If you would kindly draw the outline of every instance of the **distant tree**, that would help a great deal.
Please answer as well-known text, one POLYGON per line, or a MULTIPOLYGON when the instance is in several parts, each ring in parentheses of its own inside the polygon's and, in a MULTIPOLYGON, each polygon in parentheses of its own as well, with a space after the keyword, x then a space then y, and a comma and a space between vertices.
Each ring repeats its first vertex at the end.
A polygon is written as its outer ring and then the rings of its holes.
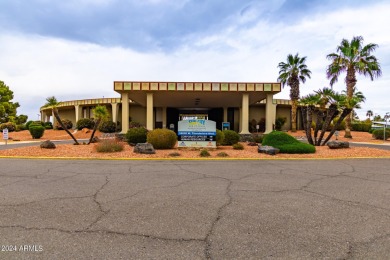
MULTIPOLYGON (((341 43, 337 48, 337 53, 332 53, 326 56, 332 62, 327 68, 327 76, 330 81, 330 85, 333 86, 338 80, 339 74, 346 72, 346 76, 345 80, 347 97, 351 99, 355 91, 355 87, 357 82, 356 73, 367 76, 372 80, 377 77, 381 76, 382 72, 378 61, 376 57, 372 55, 372 54, 379 45, 371 43, 363 46, 363 36, 356 36, 350 41, 343 39, 341 43)), ((346 125, 345 138, 352 138, 351 131, 351 115, 349 114, 346 118, 346 125)))
POLYGON ((370 118, 374 115, 372 110, 368 110, 366 114, 366 116, 369 118, 367 119, 372 119, 370 118))
POLYGON ((380 115, 375 115, 373 119, 373 121, 382 121, 383 120, 380 115))
POLYGON ((57 107, 58 107, 59 103, 55 97, 53 96, 51 97, 46 98, 46 103, 44 106, 44 107, 51 108, 53 112, 53 114, 56 119, 61 126, 74 141, 76 145, 80 145, 79 144, 77 140, 73 135, 67 128, 62 121, 59 115, 57 107))
POLYGON ((11 101, 14 97, 13 92, 9 88, 3 81, 0 81, 0 123, 3 123, 10 122, 10 120, 14 120, 15 116, 16 118, 17 108, 20 106, 18 102, 11 102, 11 101))
POLYGON ((88 144, 90 144, 92 141, 96 131, 98 128, 101 122, 108 117, 109 114, 107 108, 104 106, 98 105, 93 109, 94 119, 95 121, 93 131, 89 140, 88 144))
POLYGON ((290 98, 292 102, 291 115, 292 131, 295 132, 297 128, 296 125, 296 114, 298 103, 300 96, 300 92, 299 85, 300 87, 300 82, 304 83, 306 82, 306 78, 310 78, 311 71, 307 68, 306 61, 306 57, 299 57, 298 53, 294 56, 290 53, 287 57, 287 62, 280 62, 277 67, 280 69, 279 74, 278 81, 281 82, 283 87, 287 84, 290 88, 290 98))

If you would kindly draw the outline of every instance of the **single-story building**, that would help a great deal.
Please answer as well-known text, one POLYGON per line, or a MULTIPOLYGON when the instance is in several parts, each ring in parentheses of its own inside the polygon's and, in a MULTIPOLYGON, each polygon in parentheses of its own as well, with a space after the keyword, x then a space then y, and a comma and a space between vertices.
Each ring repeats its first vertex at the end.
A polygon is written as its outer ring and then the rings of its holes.
MULTIPOLYGON (((97 105, 105 105, 110 113, 110 119, 114 122, 119 122, 123 133, 127 132, 130 121, 135 121, 140 123, 150 130, 157 128, 170 128, 176 131, 178 120, 200 118, 216 121, 218 129, 222 129, 222 122, 230 122, 230 128, 241 134, 249 134, 253 129, 253 125, 258 124, 262 121, 265 126, 265 133, 272 131, 276 118, 284 116, 287 120, 282 130, 287 130, 291 128, 291 100, 273 99, 273 96, 281 91, 281 83, 239 82, 151 82, 129 81, 115 81, 113 88, 121 96, 117 98, 105 98, 64 101, 59 104, 58 110, 62 119, 66 118, 72 121, 74 126, 80 118, 93 118, 93 108, 97 105)), ((41 120, 46 121, 55 120, 50 108, 41 107, 41 120)), ((298 116, 298 127, 300 124, 300 116, 298 116)))

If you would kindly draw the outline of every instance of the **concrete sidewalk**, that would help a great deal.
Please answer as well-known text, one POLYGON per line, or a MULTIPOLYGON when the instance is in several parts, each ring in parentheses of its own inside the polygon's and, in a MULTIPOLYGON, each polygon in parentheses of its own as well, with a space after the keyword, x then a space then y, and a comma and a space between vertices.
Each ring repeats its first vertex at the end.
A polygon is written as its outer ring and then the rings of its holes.
POLYGON ((390 160, 386 159, 222 161, 78 161, 0 159, 0 242, 8 250, 0 252, 0 259, 274 259, 388 259, 390 252, 390 160))

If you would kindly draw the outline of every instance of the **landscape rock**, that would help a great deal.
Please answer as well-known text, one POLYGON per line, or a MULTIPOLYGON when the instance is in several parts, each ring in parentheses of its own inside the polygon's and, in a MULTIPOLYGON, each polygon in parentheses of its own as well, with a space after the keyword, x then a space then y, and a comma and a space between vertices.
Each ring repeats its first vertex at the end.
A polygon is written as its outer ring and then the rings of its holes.
POLYGON ((264 153, 270 155, 274 155, 278 154, 280 150, 277 148, 275 148, 271 146, 267 146, 259 145, 258 148, 258 153, 264 153))
POLYGON ((327 146, 331 149, 338 149, 349 148, 349 142, 345 141, 329 141, 327 144, 327 146))
POLYGON ((135 145, 133 152, 143 154, 155 154, 155 150, 152 144, 148 143, 139 143, 135 145))
POLYGON ((49 140, 47 140, 45 141, 40 144, 40 148, 47 149, 55 149, 56 147, 56 145, 52 142, 49 140))
POLYGON ((90 129, 86 128, 84 128, 80 131, 83 133, 89 133, 90 131, 90 129))

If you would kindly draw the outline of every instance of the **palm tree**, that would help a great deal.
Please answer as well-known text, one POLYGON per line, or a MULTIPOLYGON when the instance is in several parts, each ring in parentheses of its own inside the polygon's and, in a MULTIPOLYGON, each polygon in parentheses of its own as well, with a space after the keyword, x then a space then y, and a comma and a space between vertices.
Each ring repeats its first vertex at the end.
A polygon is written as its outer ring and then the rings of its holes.
POLYGON ((314 145, 312 134, 311 129, 312 131, 313 114, 315 107, 318 103, 319 102, 318 95, 312 94, 308 94, 310 95, 305 96, 300 99, 301 110, 304 128, 308 142, 313 145, 314 145))
POLYGON ((369 119, 370 121, 371 119, 370 120, 371 116, 375 115, 374 114, 372 110, 368 110, 366 114, 366 115, 369 119))
POLYGON ((92 141, 96 131, 102 121, 107 118, 109 113, 108 112, 107 108, 104 106, 97 105, 93 110, 93 113, 95 118, 95 122, 94 126, 93 131, 89 140, 88 144, 90 144, 92 141))
POLYGON ((71 137, 74 141, 76 145, 80 145, 79 144, 77 140, 73 135, 67 128, 63 123, 59 115, 57 107, 58 107, 59 103, 55 97, 53 96, 51 97, 46 98, 46 102, 44 106, 44 107, 51 108, 54 116, 63 129, 67 132, 67 134, 71 136, 71 137))
POLYGON ((278 65, 279 70, 280 69, 279 73, 278 82, 281 82, 283 87, 287 84, 290 88, 290 98, 292 102, 291 114, 292 132, 296 132, 296 114, 298 103, 300 96, 299 86, 300 82, 304 83, 306 82, 306 78, 310 78, 311 71, 307 67, 305 63, 307 57, 299 57, 298 52, 294 57, 291 53, 287 57, 287 63, 281 61, 278 65))
MULTIPOLYGON (((338 80, 339 75, 344 72, 347 74, 345 80, 347 88, 347 97, 351 99, 354 93, 357 80, 356 77, 356 73, 361 74, 365 76, 369 76, 371 80, 381 76, 382 72, 377 58, 371 54, 379 45, 371 43, 363 46, 363 36, 355 36, 350 42, 344 38, 341 43, 337 48, 337 53, 332 53, 326 56, 332 62, 327 68, 327 76, 330 81, 330 85, 333 86, 338 80)), ((346 125, 345 138, 353 138, 350 131, 351 127, 351 117, 349 113, 346 119, 346 125)))

